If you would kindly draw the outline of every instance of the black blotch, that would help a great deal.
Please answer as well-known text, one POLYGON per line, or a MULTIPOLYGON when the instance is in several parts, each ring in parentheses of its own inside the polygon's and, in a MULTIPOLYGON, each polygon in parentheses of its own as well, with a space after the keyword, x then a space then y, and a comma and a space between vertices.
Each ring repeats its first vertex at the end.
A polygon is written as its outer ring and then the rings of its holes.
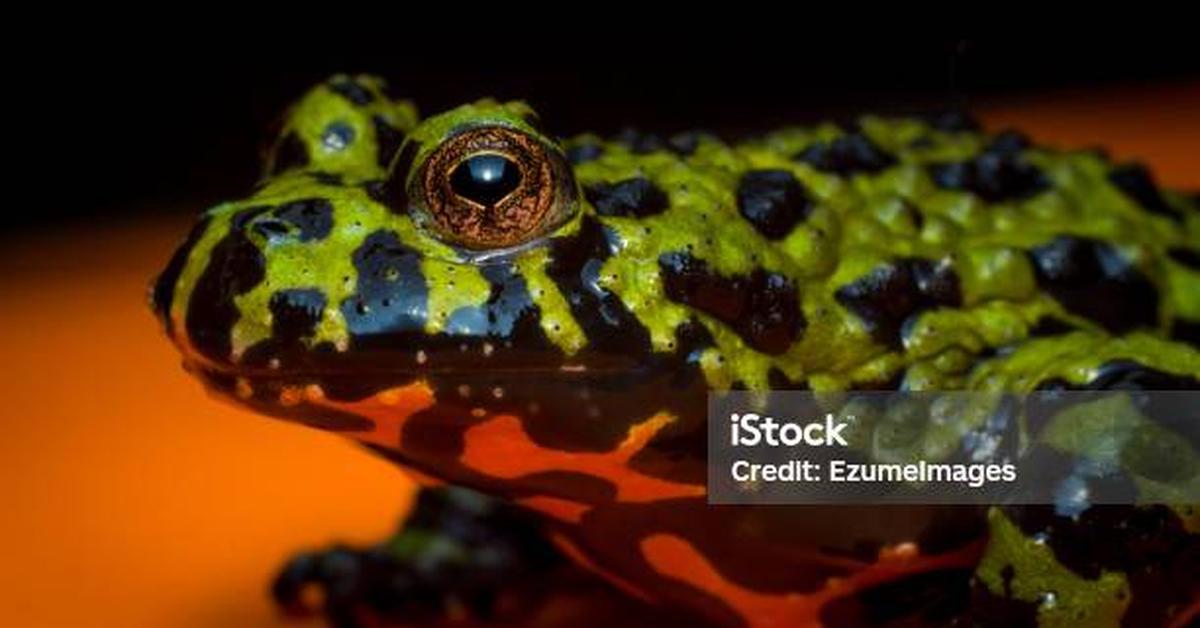
POLYGON ((1011 566, 1006 566, 1004 570, 1005 582, 1007 593, 1003 595, 994 594, 981 581, 973 580, 969 604, 962 614, 945 625, 971 626, 977 628, 1009 628, 1017 626, 1037 626, 1041 603, 1015 598, 1011 592, 1011 581, 1015 574, 1011 566))
POLYGON ((922 231, 925 224, 925 219, 924 212, 912 203, 906 200, 902 200, 904 211, 910 219, 914 227, 918 231, 922 231))
POLYGON ((305 167, 310 163, 310 159, 307 148, 303 140, 294 132, 288 132, 281 140, 275 152, 271 168, 271 174, 278 174, 288 170, 305 167))
POLYGON ((384 341, 387 336, 404 332, 423 330, 426 313, 428 288, 420 266, 421 255, 404 245, 393 231, 381 230, 370 234, 353 254, 353 261, 358 274, 355 294, 345 300, 340 306, 356 346, 367 346, 384 341))
POLYGON ((862 391, 898 391, 905 390, 904 386, 907 373, 906 369, 897 369, 885 376, 877 379, 855 383, 851 386, 851 390, 862 391))
POLYGON ((1193 390, 1200 389, 1200 381, 1193 377, 1169 373, 1143 365, 1133 360, 1122 359, 1108 362, 1097 368, 1093 377, 1085 388, 1089 390, 1135 390, 1144 391, 1163 390, 1193 390))
POLYGON ((676 328, 675 354, 683 364, 694 365, 698 364, 705 350, 716 346, 716 343, 708 329, 701 322, 694 318, 691 318, 676 328))
POLYGON ((1176 319, 1173 323, 1171 328, 1170 337, 1175 340, 1189 344, 1200 349, 1200 322, 1188 321, 1181 319, 1176 319))
POLYGON ((326 298, 320 290, 312 289, 293 289, 278 291, 272 295, 268 305, 272 318, 272 334, 275 339, 284 342, 294 342, 312 335, 322 316, 326 303, 326 298))
POLYGON ((548 340, 541 326, 539 311, 530 294, 524 278, 512 265, 497 265, 481 266, 481 273, 491 286, 489 297, 484 307, 483 315, 486 322, 486 334, 494 340, 510 341, 522 351, 559 353, 559 349, 548 340))
POLYGON ((876 173, 897 163, 895 157, 885 152, 859 131, 838 137, 829 143, 818 142, 811 145, 795 156, 795 160, 807 163, 819 170, 838 174, 842 176, 858 173, 876 173))
POLYGON ((549 131, 541 117, 536 112, 529 112, 523 116, 524 122, 537 133, 545 137, 553 137, 553 134, 549 132, 549 131))
POLYGON ((795 285, 783 275, 767 272, 760 268, 747 275, 724 277, 711 271, 704 261, 682 252, 664 253, 659 259, 665 293, 669 299, 687 305, 712 316, 729 326, 750 346, 762 352, 774 355, 785 353, 802 331, 806 323, 800 308, 799 298, 795 285))
POLYGON ((603 225, 592 218, 585 218, 575 235, 551 239, 550 260, 546 268, 547 275, 553 280, 566 298, 574 316, 588 337, 589 346, 604 351, 612 351, 619 354, 648 354, 651 349, 649 333, 619 298, 598 284, 600 269, 613 252, 609 234, 603 225))
POLYGON ((633 154, 646 154, 666 150, 667 146, 661 137, 655 134, 649 133, 644 133, 634 128, 625 128, 614 138, 616 142, 626 145, 633 154))
POLYGON ((898 579, 838 598, 821 608, 821 624, 830 626, 933 625, 949 625, 949 620, 959 616, 966 610, 971 600, 971 572, 965 568, 927 572, 898 579))
POLYGON ((385 204, 388 199, 389 186, 387 180, 371 180, 363 183, 362 187, 366 194, 375 202, 381 204, 385 204))
POLYGON ((999 133, 992 138, 984 150, 986 152, 999 155, 1006 155, 1016 157, 1023 151, 1030 147, 1031 143, 1030 139, 1024 134, 1014 130, 1006 130, 999 133))
POLYGON ((190 342, 205 356, 215 361, 225 361, 230 358, 231 348, 230 331, 239 314, 233 298, 245 293, 262 281, 265 275, 265 258, 259 250, 247 237, 245 231, 249 222, 270 209, 269 207, 251 207, 239 211, 231 219, 229 231, 210 253, 209 263, 197 281, 189 300, 186 327, 190 342))
POLYGON ((266 238, 278 237, 290 233, 294 228, 297 239, 302 242, 321 240, 330 234, 333 224, 333 205, 327 198, 307 198, 289 202, 279 206, 270 212, 270 218, 263 217, 253 221, 253 229, 266 238))
POLYGON ((915 279, 918 293, 933 305, 959 307, 962 303, 962 298, 959 278, 948 262, 936 262, 924 259, 910 259, 908 264, 915 279))
POLYGON ((592 475, 569 471, 542 471, 517 478, 514 482, 522 486, 522 494, 558 496, 586 504, 601 504, 615 501, 617 494, 617 488, 611 481, 592 475))
POLYGON ((808 390, 810 389, 806 381, 800 380, 793 380, 786 375, 783 371, 773 366, 768 370, 768 385, 771 390, 808 390))
POLYGON ((373 93, 365 87, 354 80, 349 78, 343 78, 329 82, 329 88, 352 103, 359 106, 364 106, 368 105, 374 101, 375 97, 373 93))
POLYGON ((838 302, 862 319, 866 328, 878 342, 897 348, 902 346, 901 331, 909 318, 927 309, 941 306, 958 307, 962 304, 960 280, 948 261, 937 262, 918 258, 905 258, 878 266, 867 274, 836 291, 835 297, 838 302))
POLYGON ((367 190, 372 199, 388 207, 392 213, 408 213, 408 199, 405 184, 409 172, 421 145, 419 141, 409 140, 403 143, 396 158, 392 164, 385 180, 372 182, 367 190))
POLYGON ((1168 249, 1168 254, 1172 260, 1184 266, 1193 270, 1200 271, 1200 251, 1179 247, 1168 249))
POLYGON ((1028 330, 1028 337, 1034 338, 1058 336, 1076 331, 1078 328, 1063 320, 1052 315, 1048 315, 1040 318, 1035 325, 1028 330))
POLYGON ((602 146, 594 143, 587 142, 570 146, 566 151, 566 157, 571 164, 576 165, 596 160, 603 155, 604 150, 602 146))
POLYGON ((584 187, 584 195, 595 208, 598 214, 605 216, 628 216, 645 217, 661 213, 667 209, 670 203, 668 195, 646 178, 638 177, 614 183, 599 183, 584 187))
POLYGON ((381 168, 387 169, 391 163, 393 157, 405 138, 405 134, 392 125, 380 115, 373 115, 372 122, 376 137, 377 151, 377 162, 381 168))
POLYGON ((685 157, 692 155, 698 147, 704 133, 697 131, 689 131, 676 134, 670 137, 667 142, 667 148, 672 152, 680 156, 685 157))
POLYGON ((965 132, 978 131, 981 127, 980 123, 972 116, 961 110, 949 110, 922 114, 916 117, 923 120, 933 128, 945 132, 965 132))
POLYGON ((391 168, 389 175, 391 179, 399 183, 399 187, 403 187, 403 183, 407 176, 411 168, 416 155, 421 145, 420 141, 412 140, 403 144, 401 151, 391 168))
POLYGON ((1086 391, 1113 390, 1151 391, 1158 390, 1193 390, 1200 389, 1200 380, 1189 376, 1170 373, 1149 367, 1128 359, 1120 359, 1107 362, 1095 369, 1092 378, 1083 384, 1077 385, 1060 378, 1054 378, 1040 381, 1036 389, 1040 391, 1063 391, 1082 390, 1086 391))
MULTIPOLYGON (((465 439, 461 425, 473 420, 466 408, 457 408, 457 415, 453 410, 436 405, 415 413, 402 425, 401 442, 405 450, 420 452, 424 455, 431 455, 453 461, 463 450, 465 439)), ((439 464, 437 471, 444 474, 448 470, 445 465, 439 464)))
POLYGON ((791 172, 784 170, 752 170, 744 174, 739 182, 737 190, 737 203, 740 214, 755 227, 757 231, 769 240, 778 240, 790 233, 797 223, 808 217, 812 209, 812 204, 802 185, 791 172))
POLYGON ((272 402, 270 410, 260 406, 256 407, 256 411, 301 424, 316 429, 337 432, 360 432, 369 431, 375 428, 375 423, 369 419, 351 413, 325 408, 315 410, 302 406, 298 409, 291 411, 285 408, 281 409, 278 403, 272 402))
POLYGON ((185 266, 192 249, 207 229, 211 222, 209 217, 205 216, 194 225, 184 240, 175 251, 165 267, 155 281, 152 296, 152 306, 163 324, 168 336, 173 335, 173 324, 170 314, 176 283, 185 266))
POLYGON ((335 121, 327 125, 322 132, 321 137, 321 142, 326 149, 339 151, 343 150, 351 145, 355 138, 355 132, 353 127, 342 121, 335 121))
POLYGON ((1072 313, 1093 320, 1112 333, 1123 333, 1139 327, 1154 327, 1158 321, 1158 292, 1154 285, 1139 270, 1124 259, 1116 249, 1103 242, 1063 235, 1042 246, 1031 249, 1029 253, 1039 285, 1066 309, 1072 313))
POLYGON ((1110 171, 1108 175, 1108 180, 1126 195, 1138 203, 1147 211, 1168 217, 1178 221, 1183 221, 1183 215, 1179 210, 1169 205, 1163 197, 1151 174, 1143 165, 1134 163, 1120 166, 1110 171))
POLYGON ((307 173, 312 179, 324 185, 333 186, 343 186, 343 181, 341 174, 318 171, 307 173))
POLYGON ((929 172, 936 185, 943 188, 970 192, 989 202, 1020 200, 1030 198, 1049 188, 1050 182, 1041 171, 1022 158, 1021 151, 1026 139, 1010 134, 996 137, 984 150, 973 159, 967 161, 933 164, 929 165, 929 172))
MULTIPOLYGON (((331 342, 325 341, 310 345, 302 341, 311 338, 322 317, 327 301, 324 295, 317 289, 290 289, 274 293, 267 305, 272 314, 272 335, 246 349, 240 358, 240 364, 247 367, 268 367, 273 369, 287 369, 302 373, 317 373, 330 361, 336 361, 338 353, 331 342)), ((254 385, 254 395, 264 403, 275 404, 282 390, 279 386, 292 379, 286 376, 272 380, 258 379, 254 385)), ((303 386, 311 381, 306 378, 299 381, 292 381, 293 386, 303 386)), ((322 380, 322 386, 328 385, 330 380, 322 380)))

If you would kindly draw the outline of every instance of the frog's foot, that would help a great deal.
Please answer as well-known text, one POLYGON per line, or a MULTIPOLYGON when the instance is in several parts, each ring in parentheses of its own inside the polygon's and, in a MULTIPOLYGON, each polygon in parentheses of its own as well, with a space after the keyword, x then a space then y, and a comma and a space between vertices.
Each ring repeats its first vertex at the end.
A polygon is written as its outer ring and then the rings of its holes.
POLYGON ((405 527, 387 542, 363 550, 340 547, 297 556, 288 563, 275 580, 271 591, 277 602, 289 613, 308 616, 322 611, 334 626, 357 626, 377 623, 501 618, 533 607, 551 574, 569 567, 532 521, 512 507, 462 488, 423 490, 405 527))

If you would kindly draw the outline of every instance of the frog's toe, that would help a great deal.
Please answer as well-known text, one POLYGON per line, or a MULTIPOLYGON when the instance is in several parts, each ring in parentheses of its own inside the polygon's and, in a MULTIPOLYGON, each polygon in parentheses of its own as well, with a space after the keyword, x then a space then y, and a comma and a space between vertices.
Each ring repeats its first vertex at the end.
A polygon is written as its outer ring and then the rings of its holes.
POLYGON ((309 616, 324 614, 333 626, 353 626, 374 625, 384 621, 423 621, 468 614, 477 617, 490 617, 494 597, 491 591, 472 591, 464 587, 448 587, 432 574, 421 573, 419 566, 397 559, 384 547, 356 550, 344 547, 335 547, 325 551, 300 554, 286 564, 272 584, 272 596, 288 615, 309 616))
POLYGON ((304 616, 324 614, 334 626, 375 625, 381 623, 450 620, 470 618, 484 620, 532 607, 544 587, 521 586, 525 583, 546 583, 546 575, 565 566, 562 559, 533 525, 507 505, 457 489, 423 490, 405 527, 394 537, 381 545, 359 550, 338 545, 322 552, 299 554, 283 567, 271 587, 274 599, 288 614, 304 616))

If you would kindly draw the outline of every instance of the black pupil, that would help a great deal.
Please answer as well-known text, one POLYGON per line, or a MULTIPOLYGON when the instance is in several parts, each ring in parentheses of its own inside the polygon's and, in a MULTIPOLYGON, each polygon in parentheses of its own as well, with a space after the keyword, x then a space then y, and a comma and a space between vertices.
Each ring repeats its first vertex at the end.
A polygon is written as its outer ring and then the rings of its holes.
POLYGON ((483 205, 491 205, 502 199, 518 187, 520 183, 520 176, 516 164, 501 155, 491 154, 484 154, 471 157, 462 162, 452 173, 450 183, 455 193, 464 198, 483 205))

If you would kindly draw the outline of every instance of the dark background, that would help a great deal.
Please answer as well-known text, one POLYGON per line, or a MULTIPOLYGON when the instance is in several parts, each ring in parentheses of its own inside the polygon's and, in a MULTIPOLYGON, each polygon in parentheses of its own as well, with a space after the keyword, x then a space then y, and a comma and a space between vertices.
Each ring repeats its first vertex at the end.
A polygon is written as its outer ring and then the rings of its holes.
POLYGON ((584 131, 612 133, 629 124, 659 133, 700 127, 728 134, 756 132, 781 122, 798 122, 868 110, 889 112, 959 108, 1056 89, 1190 80, 1200 77, 1200 55, 1191 39, 1164 37, 1136 42, 1111 39, 931 39, 916 37, 871 41, 852 38, 769 37, 751 45, 709 35, 661 41, 636 31, 546 36, 532 41, 482 35, 394 40, 376 36, 318 46, 295 39, 265 41, 251 36, 214 37, 203 42, 129 38, 84 43, 63 65, 39 73, 40 80, 26 87, 35 95, 47 130, 36 124, 33 150, 53 200, 30 211, 6 211, 7 228, 22 230, 81 220, 112 220, 148 211, 193 213, 215 202, 244 195, 256 179, 259 152, 271 121, 307 87, 335 72, 372 72, 388 78, 396 93, 413 97, 424 115, 482 96, 528 99, 552 129, 564 135, 584 131))

